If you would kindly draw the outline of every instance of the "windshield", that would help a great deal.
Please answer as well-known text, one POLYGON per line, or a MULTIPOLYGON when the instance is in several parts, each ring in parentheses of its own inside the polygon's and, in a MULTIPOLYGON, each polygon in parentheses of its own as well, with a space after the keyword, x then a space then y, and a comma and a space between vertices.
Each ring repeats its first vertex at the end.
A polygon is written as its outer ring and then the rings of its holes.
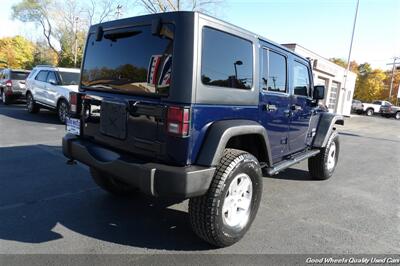
POLYGON ((61 80, 61 85, 78 85, 79 83, 80 73, 68 72, 63 72, 61 71, 59 72, 61 80))
POLYGON ((12 70, 10 79, 15 80, 25 80, 29 74, 29 72, 17 72, 13 71, 12 70))
POLYGON ((96 41, 96 34, 89 34, 83 67, 81 85, 82 89, 110 91, 133 94, 158 95, 168 95, 170 85, 170 81, 172 60, 172 53, 174 33, 173 26, 169 24, 164 24, 161 29, 159 34, 153 35, 151 29, 151 25, 139 26, 116 30, 106 31, 100 41, 96 41))

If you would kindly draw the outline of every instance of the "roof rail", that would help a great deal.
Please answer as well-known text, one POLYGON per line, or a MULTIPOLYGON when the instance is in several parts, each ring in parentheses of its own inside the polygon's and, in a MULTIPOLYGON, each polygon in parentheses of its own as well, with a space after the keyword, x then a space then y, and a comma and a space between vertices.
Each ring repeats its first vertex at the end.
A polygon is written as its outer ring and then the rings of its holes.
POLYGON ((37 65, 34 67, 55 67, 52 65, 37 65))

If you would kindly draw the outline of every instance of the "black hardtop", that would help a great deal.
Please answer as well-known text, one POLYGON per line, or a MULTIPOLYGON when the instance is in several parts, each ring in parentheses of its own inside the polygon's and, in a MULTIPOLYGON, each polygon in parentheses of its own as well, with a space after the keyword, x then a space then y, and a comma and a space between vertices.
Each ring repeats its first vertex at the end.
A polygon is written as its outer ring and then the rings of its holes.
MULTIPOLYGON (((263 41, 273 45, 286 52, 301 58, 308 61, 308 59, 298 54, 292 50, 263 36, 260 35, 236 25, 218 18, 196 11, 174 11, 172 12, 168 12, 153 14, 144 15, 127 18, 95 24, 90 27, 90 32, 95 32, 98 26, 102 26, 105 30, 106 29, 118 28, 122 26, 129 26, 136 25, 145 21, 149 22, 155 19, 161 18, 165 22, 172 22, 176 21, 180 17, 184 17, 188 18, 190 17, 194 18, 196 14, 204 18, 208 18, 217 21, 222 25, 233 27, 245 32, 250 35, 254 36, 261 41, 263 41)), ((186 26, 192 26, 191 24, 186 26)))

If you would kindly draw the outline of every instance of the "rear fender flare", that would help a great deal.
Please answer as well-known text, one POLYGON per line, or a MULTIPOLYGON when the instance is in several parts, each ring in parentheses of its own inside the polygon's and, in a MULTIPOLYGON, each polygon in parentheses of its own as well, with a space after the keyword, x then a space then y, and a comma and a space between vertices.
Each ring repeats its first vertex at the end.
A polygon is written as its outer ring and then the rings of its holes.
POLYGON ((215 122, 211 125, 207 132, 200 150, 200 152, 197 158, 196 164, 207 166, 214 166, 218 165, 228 141, 233 137, 243 135, 253 134, 261 136, 265 143, 266 147, 266 152, 267 164, 272 166, 272 159, 269 140, 267 133, 264 127, 255 121, 249 120, 224 120, 215 122))

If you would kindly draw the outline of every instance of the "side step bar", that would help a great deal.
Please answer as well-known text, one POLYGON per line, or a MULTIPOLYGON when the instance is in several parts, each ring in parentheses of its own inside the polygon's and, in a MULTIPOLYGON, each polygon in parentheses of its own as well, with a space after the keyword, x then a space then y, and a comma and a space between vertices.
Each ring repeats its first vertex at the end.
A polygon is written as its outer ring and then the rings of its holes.
POLYGON ((291 158, 278 163, 272 167, 267 167, 263 169, 263 172, 270 176, 277 174, 281 171, 287 168, 304 160, 314 156, 320 153, 320 149, 313 149, 315 150, 311 150, 304 152, 303 152, 297 155, 295 155, 291 158))

